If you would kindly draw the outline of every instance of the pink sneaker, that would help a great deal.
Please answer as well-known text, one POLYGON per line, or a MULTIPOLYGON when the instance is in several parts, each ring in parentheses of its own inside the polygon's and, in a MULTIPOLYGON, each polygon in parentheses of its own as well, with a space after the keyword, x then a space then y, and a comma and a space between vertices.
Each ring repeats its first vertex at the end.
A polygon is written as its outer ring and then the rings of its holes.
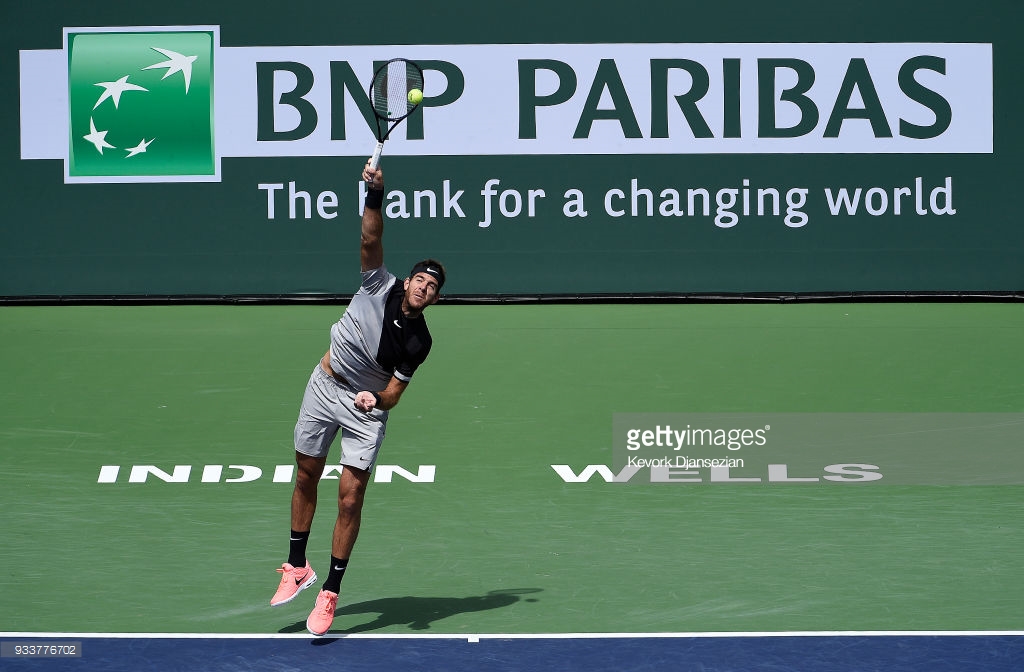
POLYGON ((338 598, 338 594, 327 590, 321 590, 317 598, 314 608, 307 619, 307 628, 310 633, 317 636, 322 636, 329 630, 333 620, 338 598))
POLYGON ((291 601, 301 591, 316 582, 317 576, 307 561, 305 567, 297 568, 285 562, 277 571, 283 575, 277 590, 270 603, 271 607, 281 605, 291 601))

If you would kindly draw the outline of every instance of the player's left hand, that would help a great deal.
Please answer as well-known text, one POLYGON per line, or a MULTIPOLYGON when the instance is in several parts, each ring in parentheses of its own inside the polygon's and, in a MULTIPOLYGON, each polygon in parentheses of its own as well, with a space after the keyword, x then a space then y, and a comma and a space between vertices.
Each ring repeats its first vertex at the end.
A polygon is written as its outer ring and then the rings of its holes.
POLYGON ((376 399, 372 393, 368 391, 361 391, 355 396, 354 403, 356 409, 368 413, 376 408, 376 399))

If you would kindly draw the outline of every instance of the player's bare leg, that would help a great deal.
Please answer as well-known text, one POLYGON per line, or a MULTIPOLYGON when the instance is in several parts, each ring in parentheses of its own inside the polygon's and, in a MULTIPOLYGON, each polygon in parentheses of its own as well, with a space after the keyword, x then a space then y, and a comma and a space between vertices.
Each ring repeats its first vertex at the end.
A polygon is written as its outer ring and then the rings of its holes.
POLYGON ((279 606, 291 601, 302 590, 316 582, 317 576, 304 555, 311 525, 315 513, 317 498, 317 488, 327 458, 310 457, 296 451, 297 474, 291 502, 291 530, 289 558, 277 571, 282 574, 277 591, 271 601, 271 606, 279 606))
POLYGON ((297 474, 291 502, 291 530, 307 532, 310 530, 317 503, 317 488, 326 463, 326 457, 313 457, 296 452, 297 474))
POLYGON ((361 521, 361 514, 370 472, 345 466, 339 480, 338 511, 332 543, 332 556, 329 576, 318 596, 313 610, 307 620, 307 628, 312 634, 321 635, 328 631, 333 620, 342 578, 347 568, 348 560, 358 535, 361 521))
POLYGON ((366 489, 370 475, 369 471, 351 468, 346 466, 341 475, 339 485, 338 516, 335 526, 332 545, 332 556, 345 559, 349 558, 359 532, 361 520, 361 515, 366 489))

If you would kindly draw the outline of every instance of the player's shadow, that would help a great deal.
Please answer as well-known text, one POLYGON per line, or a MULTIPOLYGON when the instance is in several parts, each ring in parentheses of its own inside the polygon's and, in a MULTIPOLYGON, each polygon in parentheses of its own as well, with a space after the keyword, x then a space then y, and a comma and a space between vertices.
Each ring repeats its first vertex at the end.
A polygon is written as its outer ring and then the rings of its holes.
MULTIPOLYGON (((484 595, 455 598, 447 597, 415 597, 411 596, 383 598, 339 606, 335 613, 336 620, 340 617, 361 614, 378 614, 375 620, 343 629, 333 629, 327 634, 340 635, 362 633, 397 625, 406 625, 413 630, 427 630, 437 621, 459 614, 478 612, 507 607, 520 601, 522 596, 542 592, 539 588, 493 590, 484 595)), ((282 633, 302 632, 306 629, 305 620, 281 629, 282 633)), ((536 598, 531 597, 522 601, 537 602, 536 598)), ((331 640, 316 640, 326 642, 331 640)))

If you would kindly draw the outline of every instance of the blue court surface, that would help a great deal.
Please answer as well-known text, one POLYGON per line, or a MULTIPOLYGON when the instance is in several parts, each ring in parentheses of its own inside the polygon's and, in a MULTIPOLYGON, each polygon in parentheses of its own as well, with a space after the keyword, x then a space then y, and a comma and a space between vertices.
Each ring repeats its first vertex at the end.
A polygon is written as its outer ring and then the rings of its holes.
POLYGON ((1024 632, 951 633, 947 632, 850 633, 761 633, 521 635, 357 635, 317 638, 301 635, 258 636, 254 635, 120 635, 1 633, 3 650, 0 668, 5 671, 66 670, 136 671, 251 670, 288 671, 343 670, 506 671, 537 670, 593 671, 660 670, 713 672, 740 671, 805 672, 1016 672, 1024 668, 1024 632), (40 657, 23 654, 30 645, 74 646, 75 656, 40 657))

